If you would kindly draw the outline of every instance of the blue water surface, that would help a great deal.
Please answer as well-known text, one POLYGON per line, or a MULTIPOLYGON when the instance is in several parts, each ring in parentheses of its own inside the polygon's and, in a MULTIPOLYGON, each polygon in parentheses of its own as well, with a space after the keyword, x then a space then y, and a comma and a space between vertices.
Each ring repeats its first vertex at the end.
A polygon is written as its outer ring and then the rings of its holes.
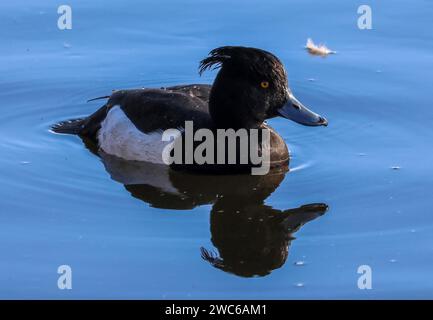
MULTIPOLYGON (((392 0, 371 1, 373 30, 360 30, 357 25, 359 1, 197 0, 96 1, 69 0, 73 21, 72 30, 59 30, 57 25, 59 1, 26 1, 0 2, 0 253, 0 298, 39 298, 202 299, 262 298, 269 299, 340 298, 370 299, 383 298, 433 298, 433 202, 432 101, 433 65, 432 2, 424 0, 392 0), (88 151, 78 137, 52 134, 48 128, 60 120, 88 115, 102 104, 98 101, 86 103, 87 99, 110 93, 112 89, 164 86, 187 83, 211 83, 216 73, 207 71, 201 78, 197 72, 198 62, 212 49, 222 45, 241 45, 258 47, 275 53, 286 66, 291 87, 299 99, 329 120, 328 128, 304 127, 283 119, 273 119, 269 122, 284 138, 292 153, 291 172, 282 175, 262 201, 244 203, 246 219, 226 215, 218 219, 218 204, 234 210, 233 202, 197 201, 186 208, 161 201, 159 206, 149 200, 149 190, 130 190, 115 179, 101 159, 88 151), (314 203, 327 204, 327 212, 308 221, 294 233, 284 232, 270 224, 263 212, 283 211, 314 203), (262 238, 246 227, 249 221, 269 232, 269 238, 278 242, 275 260, 267 261, 268 245, 257 251, 257 262, 236 260, 236 228, 250 230, 246 234, 257 250, 262 238), (309 55, 303 48, 308 37, 326 44, 338 53, 325 58, 309 55), (67 264, 72 267, 72 290, 59 290, 57 267, 67 264), (372 269, 372 290, 359 290, 357 269, 366 264, 372 269), (215 267, 201 257, 200 247, 206 248, 212 257, 226 258, 224 268, 215 267), (268 272, 252 276, 261 263, 269 263, 268 272)), ((221 185, 234 183, 229 176, 221 185)), ((205 187, 205 181, 198 179, 196 185, 205 187)))

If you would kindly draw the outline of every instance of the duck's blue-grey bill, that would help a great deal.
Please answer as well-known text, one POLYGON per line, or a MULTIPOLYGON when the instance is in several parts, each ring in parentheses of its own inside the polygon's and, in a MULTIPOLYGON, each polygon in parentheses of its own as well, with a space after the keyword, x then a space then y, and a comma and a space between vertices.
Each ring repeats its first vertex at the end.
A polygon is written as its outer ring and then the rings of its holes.
POLYGON ((278 110, 279 115, 287 119, 289 119, 303 125, 310 126, 328 126, 328 121, 324 118, 310 110, 306 107, 298 100, 291 94, 290 94, 288 102, 284 106, 278 110))

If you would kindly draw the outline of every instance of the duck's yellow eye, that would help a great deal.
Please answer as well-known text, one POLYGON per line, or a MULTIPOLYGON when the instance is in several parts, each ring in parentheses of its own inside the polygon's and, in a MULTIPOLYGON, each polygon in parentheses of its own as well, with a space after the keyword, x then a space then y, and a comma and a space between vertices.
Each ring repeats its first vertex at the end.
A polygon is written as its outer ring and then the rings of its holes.
POLYGON ((269 86, 269 82, 265 81, 262 81, 260 85, 261 85, 262 88, 267 89, 269 86))

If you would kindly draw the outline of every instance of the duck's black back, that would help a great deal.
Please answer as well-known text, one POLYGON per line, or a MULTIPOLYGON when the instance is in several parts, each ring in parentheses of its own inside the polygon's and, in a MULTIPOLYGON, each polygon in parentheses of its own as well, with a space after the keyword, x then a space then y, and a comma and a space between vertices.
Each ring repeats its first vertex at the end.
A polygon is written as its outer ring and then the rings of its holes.
MULTIPOLYGON (((211 129, 215 134, 216 128, 209 113, 209 98, 211 90, 211 85, 194 84, 190 85, 183 85, 157 89, 138 89, 114 91, 105 105, 88 117, 83 119, 78 119, 60 123, 53 128, 55 132, 76 134, 98 147, 97 134, 110 109, 118 105, 134 125, 138 129, 144 133, 159 132, 169 129, 183 129, 186 121, 192 121, 195 131, 202 128, 211 129)), ((271 167, 287 164, 289 160, 289 155, 287 147, 283 139, 267 124, 262 124, 261 129, 270 129, 270 153, 271 167)), ((239 165, 213 164, 198 165, 194 164, 173 164, 172 168, 177 169, 196 170, 210 172, 236 172, 245 171, 251 169, 251 163, 239 165)), ((238 153, 241 147, 237 145, 236 149, 238 153)))

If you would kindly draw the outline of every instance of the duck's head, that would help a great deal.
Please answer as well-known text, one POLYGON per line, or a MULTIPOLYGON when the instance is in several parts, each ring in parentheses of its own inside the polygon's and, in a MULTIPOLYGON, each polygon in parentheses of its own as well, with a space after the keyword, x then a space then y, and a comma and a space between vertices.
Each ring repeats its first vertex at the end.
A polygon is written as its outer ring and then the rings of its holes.
POLYGON ((279 59, 271 53, 260 49, 236 46, 227 46, 213 49, 207 58, 203 59, 200 64, 200 74, 210 68, 220 68, 211 90, 209 102, 209 110, 213 120, 219 128, 257 128, 267 119, 280 116, 308 126, 316 126, 327 125, 326 119, 311 111, 296 99, 289 89, 285 68, 279 59))

